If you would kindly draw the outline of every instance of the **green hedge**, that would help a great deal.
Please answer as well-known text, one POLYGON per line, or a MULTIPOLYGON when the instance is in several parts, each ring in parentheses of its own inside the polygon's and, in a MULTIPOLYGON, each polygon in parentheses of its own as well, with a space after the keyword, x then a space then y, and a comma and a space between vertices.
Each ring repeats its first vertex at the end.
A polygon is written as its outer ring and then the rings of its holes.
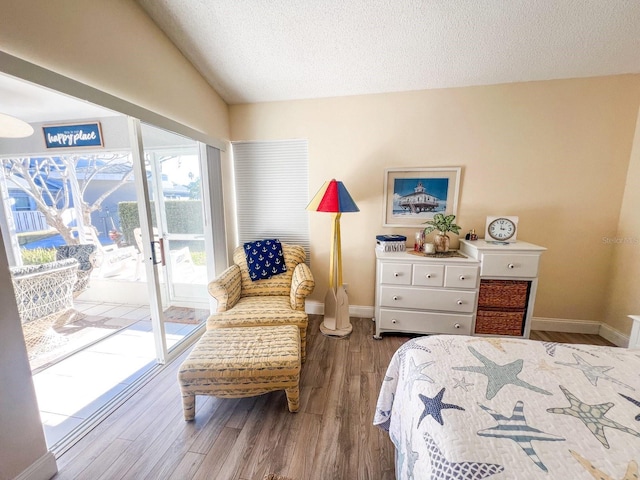
POLYGON ((40 248, 30 249, 20 248, 21 253, 23 265, 38 265, 55 261, 56 257, 56 248, 40 248))
MULTIPOLYGON (((204 229, 202 218, 202 210, 201 201, 193 200, 165 200, 165 206, 168 230, 172 233, 197 234, 202 234, 204 229)), ((133 234, 134 229, 140 227, 137 202, 120 202, 118 205, 118 212, 123 235, 127 243, 131 245, 135 245, 135 240, 133 234)), ((157 226, 154 203, 152 201, 151 206, 153 226, 157 226)))

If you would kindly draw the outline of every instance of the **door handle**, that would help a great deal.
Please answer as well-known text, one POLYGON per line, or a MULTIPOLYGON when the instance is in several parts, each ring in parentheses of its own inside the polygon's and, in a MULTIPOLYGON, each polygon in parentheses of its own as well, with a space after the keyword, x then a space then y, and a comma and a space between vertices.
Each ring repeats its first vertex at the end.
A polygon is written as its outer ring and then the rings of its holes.
POLYGON ((161 265, 164 266, 166 265, 165 251, 164 244, 164 238, 160 237, 158 241, 160 249, 161 261, 161 265))
POLYGON ((157 241, 150 241, 151 245, 152 261, 153 265, 161 264, 162 266, 166 265, 165 259, 164 244, 162 237, 157 241), (156 249, 155 244, 158 244, 159 249, 160 253, 160 258, 158 261, 156 254, 156 249))

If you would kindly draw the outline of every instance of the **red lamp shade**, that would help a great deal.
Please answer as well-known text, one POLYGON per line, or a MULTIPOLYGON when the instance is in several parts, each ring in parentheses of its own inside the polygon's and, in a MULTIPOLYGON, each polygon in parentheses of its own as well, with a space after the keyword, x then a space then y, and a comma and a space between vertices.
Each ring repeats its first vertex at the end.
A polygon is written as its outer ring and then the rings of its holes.
POLYGON ((307 206, 307 210, 313 211, 324 212, 342 213, 347 212, 358 212, 359 209, 350 195, 342 181, 332 180, 325 182, 307 206))

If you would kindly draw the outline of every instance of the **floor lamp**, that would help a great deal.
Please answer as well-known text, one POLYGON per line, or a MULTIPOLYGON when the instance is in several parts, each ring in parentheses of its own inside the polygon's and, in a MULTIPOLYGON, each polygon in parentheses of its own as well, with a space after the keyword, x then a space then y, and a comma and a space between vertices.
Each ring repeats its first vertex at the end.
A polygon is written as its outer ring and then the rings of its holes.
POLYGON ((306 210, 333 213, 332 242, 330 254, 329 289, 325 297, 324 321, 319 328, 324 335, 343 337, 349 335, 353 329, 349 317, 349 306, 347 292, 343 285, 340 227, 340 218, 342 213, 349 212, 358 212, 359 210, 343 183, 334 179, 324 183, 308 205, 306 210))

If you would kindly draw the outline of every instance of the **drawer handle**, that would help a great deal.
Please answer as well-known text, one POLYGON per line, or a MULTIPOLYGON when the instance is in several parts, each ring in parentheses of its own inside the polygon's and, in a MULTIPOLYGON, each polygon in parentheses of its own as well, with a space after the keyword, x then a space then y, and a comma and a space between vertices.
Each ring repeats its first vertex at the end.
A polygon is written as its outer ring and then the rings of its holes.
POLYGON ((508 266, 509 269, 514 269, 515 267, 516 266, 512 263, 509 263, 508 266))
POLYGON ((399 299, 400 298, 396 295, 395 294, 392 298, 394 301, 399 299))
POLYGON ((454 324, 454 328, 458 329, 462 327, 461 326, 459 323, 455 323, 457 324, 454 324))
POLYGON ((394 272, 394 277, 399 277, 400 275, 400 273, 396 272, 394 272))
POLYGON ((428 279, 432 278, 432 275, 429 273, 428 273, 424 276, 428 279))
POLYGON ((398 321, 394 318, 395 319, 392 319, 391 323, 396 324, 397 322, 398 321))
POLYGON ((464 275, 460 275, 459 278, 461 280, 465 280, 465 276, 464 275))
POLYGON ((459 305, 462 305, 463 303, 463 301, 461 300, 457 300, 457 302, 455 302, 459 305))

